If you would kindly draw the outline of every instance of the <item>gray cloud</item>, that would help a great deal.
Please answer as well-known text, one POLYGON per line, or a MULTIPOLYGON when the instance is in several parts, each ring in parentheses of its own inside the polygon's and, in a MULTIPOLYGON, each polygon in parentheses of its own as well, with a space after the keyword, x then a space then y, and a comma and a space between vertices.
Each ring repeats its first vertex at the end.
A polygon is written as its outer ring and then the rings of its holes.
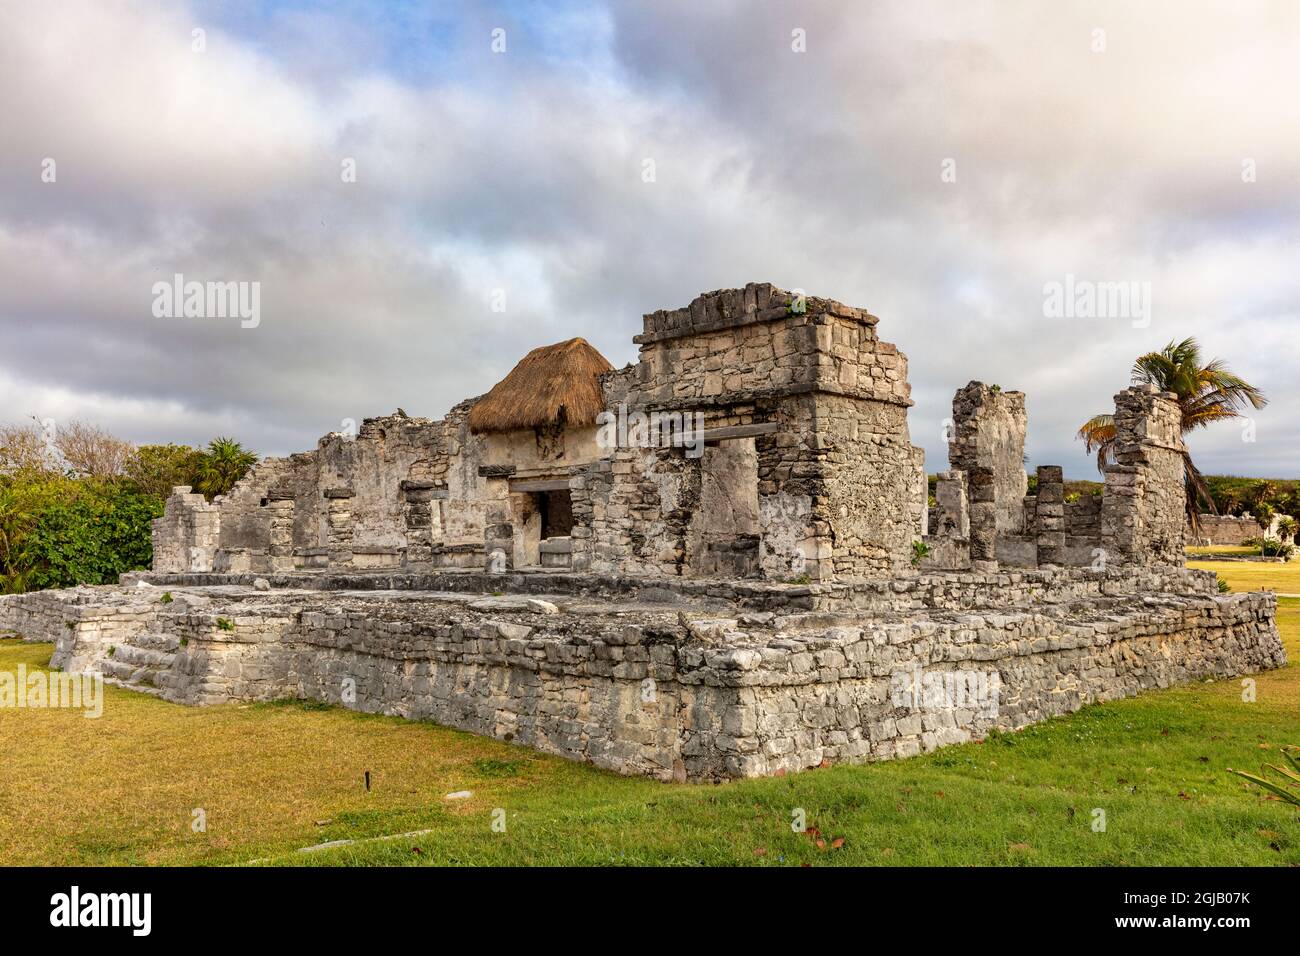
POLYGON ((1134 355, 1190 334, 1272 395, 1250 444, 1230 425, 1195 436, 1194 450, 1205 469, 1293 476, 1300 468, 1296 418, 1297 211, 1300 13, 1283 3, 1224 8, 1190 5, 1005 4, 976 9, 950 4, 629 4, 526 12, 449 7, 416 23, 433 38, 396 63, 390 54, 412 24, 368 23, 351 5, 310 14, 237 4, 242 32, 211 7, 125 3, 6 4, 0 17, 0 258, 0 404, 9 419, 28 413, 93 419, 134 440, 200 440, 228 431, 268 454, 304 449, 341 421, 394 408, 431 416, 493 384, 531 346, 584 334, 617 364, 633 360, 640 313, 683 304, 703 290, 765 280, 839 298, 881 315, 880 333, 909 353, 915 395, 912 429, 934 469, 945 461, 940 435, 953 390, 974 377, 1028 392, 1031 460, 1092 475, 1074 428, 1124 386, 1134 355), (1152 326, 1044 319, 1042 284, 1066 275, 1151 282, 1152 326), (152 317, 150 286, 179 271, 188 278, 261 281, 263 324, 152 317), (510 52, 492 56, 487 31, 509 23, 510 52), (206 22, 207 51, 193 53, 190 30, 206 22), (43 158, 58 161, 57 183, 40 181, 43 158), (340 163, 356 159, 357 183, 341 182, 340 163), (807 53, 790 50, 793 28, 806 30, 807 53), (957 182, 941 182, 940 162, 955 159, 957 182), (1242 183, 1242 160, 1255 160, 1259 181, 1242 183), (506 290, 506 312, 491 311, 492 289, 506 290), (1106 30, 1106 52, 1090 49, 1097 28, 1106 30), (655 161, 656 182, 641 181, 646 158, 655 161))

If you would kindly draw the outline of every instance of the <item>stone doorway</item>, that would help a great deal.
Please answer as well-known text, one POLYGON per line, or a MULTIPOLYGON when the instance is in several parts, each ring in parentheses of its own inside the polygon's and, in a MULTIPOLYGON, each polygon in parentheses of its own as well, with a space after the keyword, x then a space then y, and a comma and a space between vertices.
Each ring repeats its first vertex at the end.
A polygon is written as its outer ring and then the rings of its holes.
POLYGON ((564 568, 569 566, 571 550, 571 534, 574 522, 571 497, 568 488, 517 492, 511 495, 515 534, 515 566, 520 567, 535 567, 564 568))

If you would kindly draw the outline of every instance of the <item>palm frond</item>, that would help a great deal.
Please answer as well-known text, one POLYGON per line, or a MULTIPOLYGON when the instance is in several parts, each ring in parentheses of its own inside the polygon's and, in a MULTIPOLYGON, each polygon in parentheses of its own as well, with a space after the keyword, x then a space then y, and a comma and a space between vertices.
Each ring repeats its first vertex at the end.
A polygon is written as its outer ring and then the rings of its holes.
POLYGON ((1189 528, 1194 536, 1199 536, 1201 532, 1201 505, 1205 504, 1210 514, 1219 514, 1209 487, 1188 453, 1185 449, 1183 453, 1185 480, 1185 507, 1189 528))
POLYGON ((1099 472, 1104 472, 1105 465, 1113 459, 1116 434, 1113 414, 1099 414, 1090 419, 1082 425, 1076 434, 1076 438, 1084 440, 1087 453, 1097 450, 1097 467, 1099 472))

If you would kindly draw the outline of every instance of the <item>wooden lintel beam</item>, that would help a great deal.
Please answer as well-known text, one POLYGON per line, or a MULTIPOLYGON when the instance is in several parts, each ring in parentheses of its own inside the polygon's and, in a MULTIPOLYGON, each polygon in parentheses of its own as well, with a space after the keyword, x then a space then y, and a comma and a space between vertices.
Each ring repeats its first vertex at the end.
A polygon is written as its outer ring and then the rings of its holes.
POLYGON ((569 479, 565 478, 557 479, 525 479, 511 480, 508 487, 511 493, 547 492, 569 490, 569 479))

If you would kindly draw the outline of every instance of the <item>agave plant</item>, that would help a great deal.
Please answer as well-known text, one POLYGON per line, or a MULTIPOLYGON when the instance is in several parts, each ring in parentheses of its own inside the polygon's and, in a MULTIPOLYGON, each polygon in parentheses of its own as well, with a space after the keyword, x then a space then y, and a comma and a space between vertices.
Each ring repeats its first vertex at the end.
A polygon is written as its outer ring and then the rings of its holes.
MULTIPOLYGON (((1132 370, 1132 383, 1137 384, 1154 384, 1162 390, 1175 393, 1182 413, 1182 431, 1184 435, 1218 421, 1240 417, 1243 407, 1261 408, 1268 402, 1261 391, 1228 370, 1225 362, 1216 358, 1204 363, 1196 338, 1188 338, 1179 343, 1171 342, 1162 350, 1145 354, 1137 359, 1132 370)), ((1112 414, 1096 415, 1083 424, 1076 436, 1085 441, 1088 452, 1096 450, 1098 470, 1102 471, 1114 458, 1116 431, 1112 414)), ((1186 450, 1184 456, 1189 524, 1194 531, 1199 529, 1199 503, 1204 502, 1213 514, 1217 511, 1208 487, 1186 450)))
POLYGON ((1239 776, 1272 793, 1293 806, 1300 807, 1300 747, 1289 745, 1281 748, 1282 757, 1290 764, 1289 768, 1267 763, 1264 769, 1272 771, 1281 778, 1281 783, 1275 782, 1262 776, 1229 768, 1228 772, 1239 776))

